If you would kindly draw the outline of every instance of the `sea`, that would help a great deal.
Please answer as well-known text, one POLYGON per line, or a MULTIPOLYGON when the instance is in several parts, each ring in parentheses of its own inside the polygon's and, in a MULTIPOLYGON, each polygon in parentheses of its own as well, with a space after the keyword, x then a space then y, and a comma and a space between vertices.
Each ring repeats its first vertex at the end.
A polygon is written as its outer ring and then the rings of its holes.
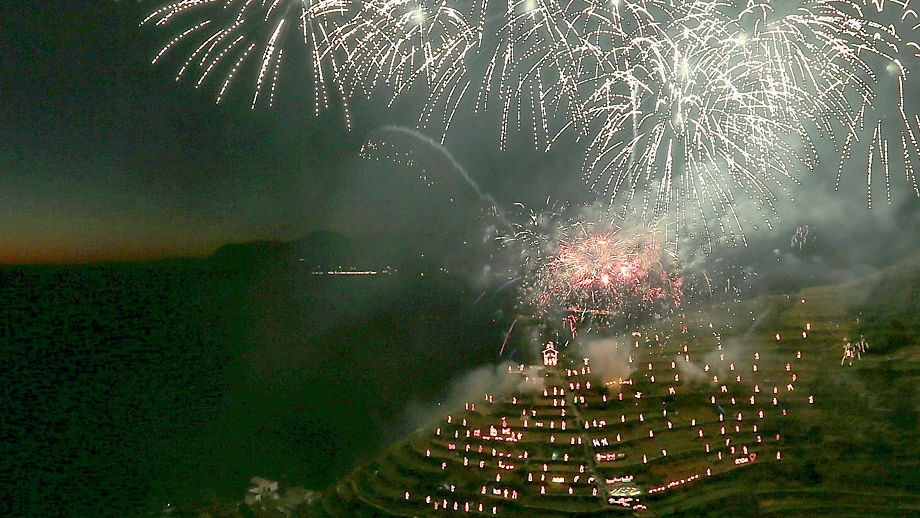
POLYGON ((188 506, 216 499, 242 499, 253 475, 319 491, 419 425, 405 410, 422 408, 442 397, 458 374, 494 359, 510 320, 492 296, 483 297, 464 278, 438 271, 389 271, 363 275, 329 275, 303 265, 230 265, 202 259, 63 266, 13 266, 0 268, 0 462, 10 475, 6 498, 0 499, 1 516, 160 516, 166 506, 188 506))

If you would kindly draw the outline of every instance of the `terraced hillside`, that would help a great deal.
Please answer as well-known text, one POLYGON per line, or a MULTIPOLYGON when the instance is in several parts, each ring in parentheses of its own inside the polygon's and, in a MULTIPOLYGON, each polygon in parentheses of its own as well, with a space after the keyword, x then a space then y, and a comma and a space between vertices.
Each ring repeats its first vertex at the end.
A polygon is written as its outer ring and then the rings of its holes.
MULTIPOLYGON (((482 394, 482 398, 465 404, 427 430, 417 432, 344 479, 304 514, 311 516, 431 516, 455 514, 521 516, 575 516, 620 514, 652 514, 675 493, 692 498, 694 488, 737 477, 725 476, 763 464, 784 462, 784 424, 815 403, 805 384, 816 368, 806 349, 810 323, 804 322, 792 337, 751 340, 748 345, 726 344, 709 327, 635 330, 622 351, 615 351, 633 371, 627 378, 608 379, 592 370, 591 360, 565 351, 537 366, 509 366, 507 375, 514 378, 516 390, 503 394, 482 394)), ((718 493, 700 492, 700 505, 719 497, 718 493)))
MULTIPOLYGON (((482 385, 481 392, 392 446, 327 489, 311 506, 285 513, 296 516, 718 516, 920 516, 920 404, 916 387, 920 382, 920 335, 912 314, 919 312, 913 287, 920 278, 920 255, 870 277, 847 283, 702 306, 676 318, 629 331, 602 353, 582 353, 572 344, 535 365, 504 365, 502 391, 482 385), (870 347, 861 357, 842 362, 843 343, 864 337, 870 347)), ((210 513, 214 516, 282 516, 282 511, 270 506, 210 513)))

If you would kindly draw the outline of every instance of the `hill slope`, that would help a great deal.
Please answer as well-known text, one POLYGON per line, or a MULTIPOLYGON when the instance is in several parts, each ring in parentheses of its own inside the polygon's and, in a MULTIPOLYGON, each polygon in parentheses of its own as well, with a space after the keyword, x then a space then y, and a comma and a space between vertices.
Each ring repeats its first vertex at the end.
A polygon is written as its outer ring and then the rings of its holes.
POLYGON ((745 515, 782 516, 816 514, 875 516, 920 512, 920 455, 916 385, 920 378, 915 327, 918 310, 913 291, 920 283, 920 256, 911 256, 873 277, 842 284, 712 306, 694 315, 632 331, 624 351, 632 373, 625 381, 582 370, 592 368, 574 351, 563 351, 561 367, 511 368, 511 391, 487 394, 454 410, 431 428, 420 430, 343 479, 311 508, 300 510, 301 516, 432 516, 460 514, 517 516, 700 515, 745 515), (840 365, 844 339, 866 332, 870 351, 860 359, 840 365), (873 346, 873 337, 884 336, 893 320, 902 318, 901 341, 873 346))

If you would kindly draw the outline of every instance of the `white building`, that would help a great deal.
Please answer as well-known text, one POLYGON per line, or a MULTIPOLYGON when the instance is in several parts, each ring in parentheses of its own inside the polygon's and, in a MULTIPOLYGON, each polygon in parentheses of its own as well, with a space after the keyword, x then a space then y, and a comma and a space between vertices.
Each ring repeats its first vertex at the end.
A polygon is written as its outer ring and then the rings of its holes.
POLYGON ((277 500, 279 496, 278 492, 279 488, 278 482, 258 477, 253 477, 250 481, 252 485, 247 492, 245 498, 245 502, 249 505, 269 499, 277 500))
POLYGON ((543 358, 543 366, 556 366, 558 363, 558 352, 555 348, 554 341, 548 341, 545 348, 542 352, 543 358))

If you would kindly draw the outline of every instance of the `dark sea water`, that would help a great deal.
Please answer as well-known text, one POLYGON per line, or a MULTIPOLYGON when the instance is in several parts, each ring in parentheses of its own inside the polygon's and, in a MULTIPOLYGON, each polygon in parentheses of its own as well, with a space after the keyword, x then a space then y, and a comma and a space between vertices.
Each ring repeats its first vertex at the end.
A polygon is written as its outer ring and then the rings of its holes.
POLYGON ((436 399, 455 375, 494 358, 507 322, 488 301, 473 305, 478 295, 453 276, 411 273, 370 276, 317 276, 302 268, 283 266, 234 268, 205 261, 179 261, 132 265, 104 265, 61 267, 10 267, 0 270, 0 425, 2 470, 11 474, 8 497, 0 500, 0 516, 152 516, 167 503, 181 505, 220 497, 242 498, 250 477, 258 475, 321 490, 413 426, 402 416, 407 403, 436 399))

